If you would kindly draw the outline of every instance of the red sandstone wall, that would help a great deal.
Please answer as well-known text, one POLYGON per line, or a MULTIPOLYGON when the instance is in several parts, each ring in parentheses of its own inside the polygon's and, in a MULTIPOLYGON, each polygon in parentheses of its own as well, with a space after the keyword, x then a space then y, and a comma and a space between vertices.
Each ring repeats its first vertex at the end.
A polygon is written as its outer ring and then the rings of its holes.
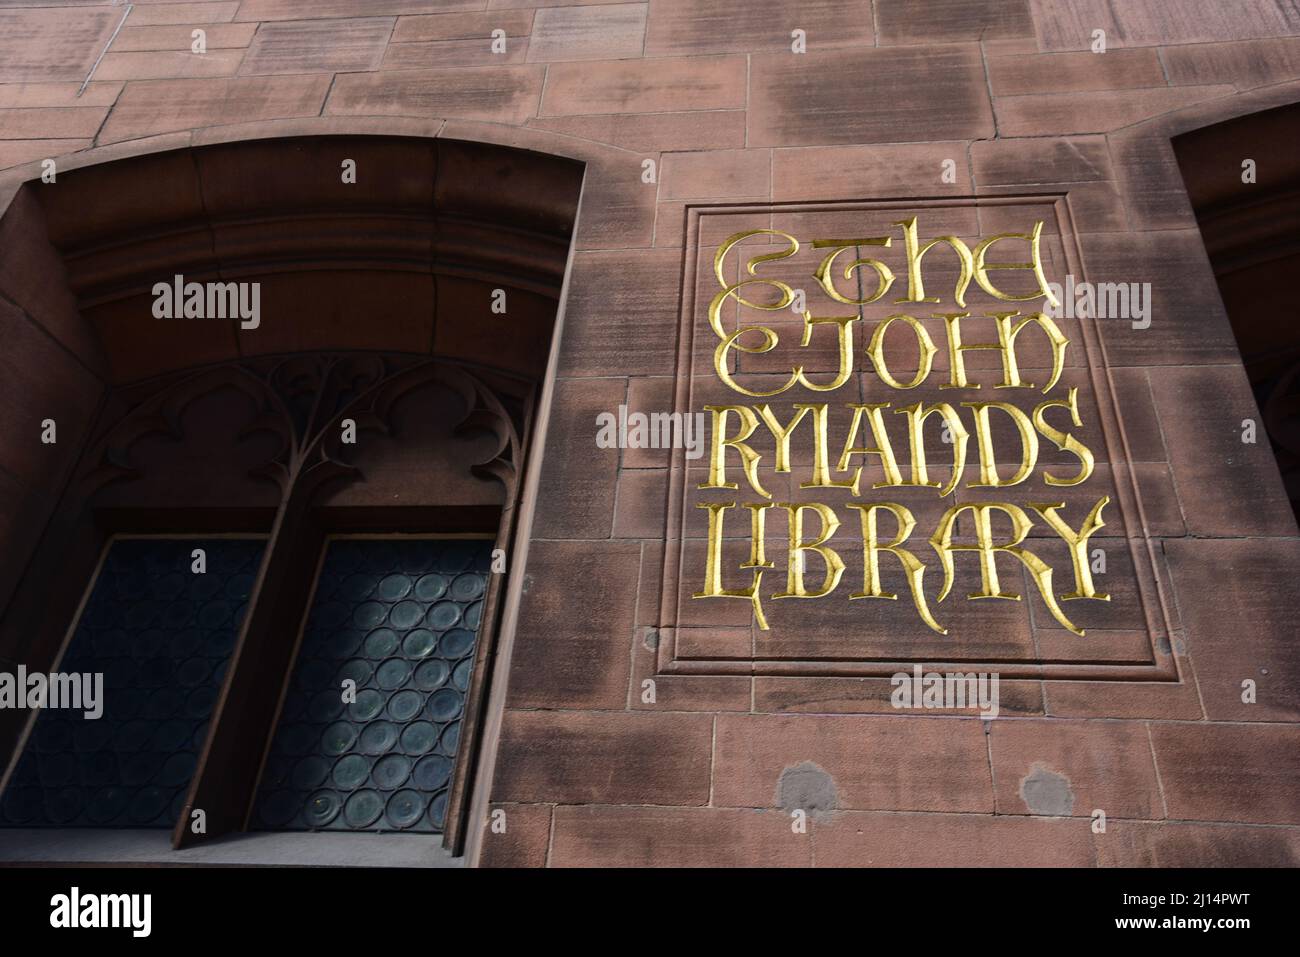
MULTIPOLYGON (((122 5, 6 6, 0 11, 0 164, 12 184, 39 174, 41 158, 97 157, 290 132, 364 129, 498 141, 578 157, 589 164, 547 448, 491 797, 508 815, 506 835, 483 834, 482 862, 496 864, 1068 864, 1294 863, 1300 858, 1300 671, 1294 610, 1300 601, 1300 546, 1267 444, 1241 445, 1234 426, 1257 414, 1168 140, 1172 133, 1300 98, 1300 23, 1285 4, 1015 0, 687 0, 565 5, 539 0, 137 0, 121 29, 122 5), (1111 365, 1174 627, 1178 683, 1024 681, 1013 710, 996 720, 885 714, 879 685, 848 678, 793 686, 776 677, 663 677, 654 707, 639 700, 659 615, 668 474, 666 456, 594 448, 595 415, 618 407, 670 410, 687 204, 961 196, 1049 191, 1067 194, 1085 263, 1154 283, 1160 335, 1113 329, 1111 365), (804 834, 792 833, 781 780, 811 762, 807 800, 835 797, 804 834), (1033 813, 1020 784, 1037 767, 1064 781, 1074 799, 1067 817, 1033 813), (1101 56, 1087 49, 1093 29, 1105 29, 1110 49, 1101 56), (1259 703, 1241 703, 1240 681, 1258 681, 1259 703), (193 29, 207 31, 207 55, 188 52, 193 29), (491 30, 505 30, 507 53, 488 52, 491 30), (807 53, 790 53, 792 29, 807 31, 807 53), (1089 828, 1091 809, 1107 809, 1107 833, 1089 828), (940 180, 943 160, 956 160, 956 183, 940 180), (642 182, 643 160, 657 163, 656 183, 642 182)), ((15 262, 0 249, 4 336, 40 337, 49 362, 0 370, 7 419, 93 410, 99 387, 70 331, 67 303, 52 302, 38 263, 15 262)), ((0 460, 1 533, 20 545, 37 533, 18 461, 0 460)))

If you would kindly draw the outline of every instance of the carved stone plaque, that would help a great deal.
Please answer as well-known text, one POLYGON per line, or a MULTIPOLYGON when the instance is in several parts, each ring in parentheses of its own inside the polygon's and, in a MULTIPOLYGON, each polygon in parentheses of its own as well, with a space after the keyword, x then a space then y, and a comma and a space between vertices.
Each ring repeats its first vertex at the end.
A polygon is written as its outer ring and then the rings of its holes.
POLYGON ((1084 270, 1065 196, 1048 194, 950 199, 688 207, 674 412, 702 416, 703 441, 673 451, 658 663, 659 673, 842 676, 889 675, 919 665, 999 672, 1003 677, 1177 680, 1159 561, 1151 543, 1106 356, 1108 325, 1137 320, 1129 303, 1084 270))

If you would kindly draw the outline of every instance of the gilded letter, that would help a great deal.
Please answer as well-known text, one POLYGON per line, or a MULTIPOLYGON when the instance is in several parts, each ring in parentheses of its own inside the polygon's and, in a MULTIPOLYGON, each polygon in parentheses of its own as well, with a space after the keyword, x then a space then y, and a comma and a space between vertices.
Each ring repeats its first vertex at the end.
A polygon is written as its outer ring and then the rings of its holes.
POLYGON ((754 569, 751 587, 746 590, 728 590, 723 587, 722 576, 722 555, 724 514, 726 510, 735 507, 735 502, 720 503, 698 503, 696 507, 707 509, 709 513, 709 525, 704 590, 692 595, 693 598, 721 597, 746 599, 752 602, 756 618, 763 630, 768 630, 762 609, 759 590, 763 573, 762 567, 754 569))
POLYGON ((988 487, 1001 487, 1019 484, 1029 477, 1037 461, 1039 447, 1037 434, 1029 417, 1016 406, 1003 402, 968 402, 961 405, 974 409, 976 438, 980 462, 980 481, 967 484, 967 488, 988 487), (998 474, 988 411, 991 407, 1007 412, 1016 427, 1021 441, 1021 462, 1018 471, 1008 480, 1002 480, 998 474))
POLYGON ((743 406, 705 406, 705 409, 713 413, 712 440, 709 480, 699 488, 728 489, 737 489, 738 485, 726 481, 726 449, 733 446, 740 454, 745 474, 751 486, 768 500, 772 496, 764 489, 759 481, 757 469, 761 456, 745 443, 758 426, 758 418, 750 408, 743 406), (736 414, 743 428, 740 434, 726 438, 727 417, 732 413, 736 414))
POLYGON ((940 497, 945 497, 952 493, 959 482, 964 470, 969 435, 955 409, 949 403, 938 403, 927 406, 917 404, 895 410, 897 414, 907 414, 910 450, 912 463, 912 480, 902 485, 925 487, 941 487, 941 482, 929 480, 924 439, 924 422, 932 414, 940 414, 952 435, 953 453, 953 465, 949 483, 941 488, 940 497))
POLYGON ((850 298, 843 295, 835 288, 833 272, 834 261, 841 253, 858 246, 876 246, 888 248, 893 241, 890 237, 816 240, 812 244, 814 248, 834 248, 821 262, 815 276, 828 296, 836 301, 848 304, 870 304, 884 296, 894 282, 894 274, 887 265, 877 260, 868 258, 857 259, 844 266, 843 275, 844 280, 850 280, 854 271, 865 265, 874 269, 877 275, 877 287, 875 292, 865 298, 850 298))
MULTIPOLYGON (((890 407, 890 403, 861 404, 853 403, 847 406, 853 410, 853 416, 844 448, 837 467, 837 471, 848 472, 850 457, 854 454, 879 456, 884 473, 884 481, 873 483, 872 488, 903 485, 902 477, 885 427, 881 410, 890 407), (869 421, 875 445, 871 447, 854 446, 864 413, 869 421)), ((857 466, 850 482, 832 484, 851 487, 855 495, 859 494, 859 484, 863 466, 857 466)))
POLYGON ((839 521, 831 507, 821 503, 777 503, 789 511, 789 536, 787 590, 771 596, 775 599, 788 598, 814 598, 826 596, 837 587, 845 569, 843 561, 835 551, 825 544, 839 527, 839 521), (822 557, 826 565, 826 573, 821 587, 815 591, 809 592, 804 581, 805 567, 805 552, 815 551, 822 557), (806 510, 816 512, 822 520, 822 533, 812 541, 805 542, 803 536, 803 514, 806 510))
POLYGON ((1073 486, 1081 483, 1091 476, 1094 470, 1094 456, 1090 450, 1070 434, 1061 432, 1048 424, 1045 419, 1045 411, 1050 408, 1061 407, 1069 410, 1073 424, 1077 427, 1082 427, 1082 422, 1078 410, 1077 387, 1070 387, 1067 400, 1048 400, 1036 406, 1033 413, 1033 422, 1038 431, 1057 446, 1058 450, 1072 453, 1081 461, 1081 469, 1077 476, 1067 479, 1060 479, 1045 471, 1043 476, 1045 484, 1053 486, 1073 486))
POLYGON ((925 296, 921 265, 923 257, 930 249, 941 243, 948 243, 958 255, 960 269, 954 296, 956 304, 960 307, 965 308, 965 293, 973 274, 973 259, 968 246, 960 239, 954 236, 939 237, 918 248, 917 223, 915 216, 892 224, 903 228, 908 271, 909 292, 907 297, 894 300, 898 303, 911 302, 940 302, 939 298, 925 296))
POLYGON ((1064 503, 1044 504, 1029 503, 1039 513, 1068 546, 1075 576, 1075 591, 1061 596, 1061 601, 1088 598, 1109 601, 1110 595, 1096 592, 1092 579, 1087 553, 1088 539, 1105 524, 1100 514, 1109 500, 1109 496, 1103 496, 1092 509, 1077 532, 1071 529, 1055 512, 1064 507, 1064 503))
POLYGON ((1043 272, 1040 250, 1040 241, 1043 224, 1040 220, 1034 224, 1031 232, 1027 234, 1011 233, 1000 234, 981 241, 975 248, 973 256, 973 269, 975 281, 988 293, 1001 301, 1029 301, 1043 296, 1053 308, 1059 304, 1049 287, 1043 272), (997 289, 987 275, 987 271, 992 269, 1017 270, 1031 270, 1037 282, 1037 289, 1030 294, 1021 296, 1006 294, 997 289), (1021 239, 1030 243, 1030 262, 994 264, 986 263, 986 255, 994 243, 1007 239, 1021 239))
POLYGON ((1020 594, 1002 592, 995 561, 997 552, 1005 552, 1018 558, 1027 568, 1051 614, 1063 627, 1080 636, 1085 635, 1063 613, 1051 589, 1053 570, 1032 552, 1019 546, 1033 526, 1023 509, 1009 503, 956 505, 946 511, 930 541, 938 555, 945 574, 945 582, 938 599, 942 601, 950 591, 955 575, 953 553, 957 551, 976 551, 979 555, 982 587, 980 592, 968 594, 969 599, 990 598, 1020 600, 1020 594), (977 545, 952 545, 953 528, 959 514, 967 509, 973 514, 977 545), (991 514, 995 509, 1011 517, 1013 528, 1012 540, 1002 544, 994 544, 991 526, 991 514))
POLYGON ((1064 368, 1065 354, 1069 341, 1054 322, 1043 313, 1033 313, 1013 325, 1012 319, 1019 316, 1020 312, 990 313, 996 324, 999 342, 963 344, 959 320, 969 317, 969 313, 941 315, 947 325, 951 373, 951 383, 939 387, 944 389, 965 388, 981 388, 978 384, 972 385, 967 381, 964 357, 965 351, 992 350, 1000 352, 1003 369, 1003 381, 994 388, 1036 388, 1034 384, 1021 381, 1015 351, 1016 338, 1029 323, 1037 323, 1048 336, 1053 352, 1053 371, 1049 382, 1042 390, 1045 394, 1057 383, 1064 368))
POLYGON ((919 387, 930 374, 933 364, 933 360, 938 350, 924 325, 914 317, 901 314, 887 317, 877 327, 865 353, 871 360, 880 379, 892 388, 905 390, 919 387), (918 371, 912 380, 905 384, 898 381, 889 370, 885 359, 884 342, 888 328, 896 320, 903 320, 916 334, 919 352, 918 371))
POLYGON ((875 504, 849 503, 848 507, 859 510, 861 514, 864 556, 864 591, 850 595, 850 599, 877 598, 896 600, 897 595, 885 592, 880 582, 879 553, 888 552, 898 558, 905 572, 916 609, 923 620, 931 629, 941 634, 947 634, 947 630, 939 625, 932 616, 923 591, 924 566, 911 551, 902 547, 913 531, 916 523, 912 514, 904 505, 892 503, 879 503, 875 504), (890 543, 881 545, 878 535, 876 513, 881 510, 890 512, 898 522, 898 533, 890 543))

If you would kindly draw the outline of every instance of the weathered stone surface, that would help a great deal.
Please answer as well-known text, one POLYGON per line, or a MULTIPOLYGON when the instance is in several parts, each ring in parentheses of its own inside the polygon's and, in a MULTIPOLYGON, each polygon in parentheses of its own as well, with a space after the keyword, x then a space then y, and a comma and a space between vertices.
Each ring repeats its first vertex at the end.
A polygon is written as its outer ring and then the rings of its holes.
POLYGON ((340 115, 412 115, 482 119, 519 124, 535 113, 542 86, 542 68, 527 66, 484 67, 471 70, 405 70, 388 73, 355 73, 337 77, 325 112, 340 115))
POLYGON ((922 51, 914 48, 812 52, 800 56, 765 54, 751 57, 749 146, 790 146, 900 142, 984 138, 993 134, 993 121, 979 48, 971 45, 954 45, 922 51), (823 83, 821 76, 835 76, 834 84, 823 83))
POLYGON ((1029 0, 1040 47, 1050 50, 1082 50, 1090 47, 1095 29, 1105 30, 1108 47, 1203 43, 1250 38, 1293 35, 1300 31, 1300 12, 1290 5, 1271 3, 1247 3, 1230 7, 1207 0, 1194 0, 1179 8, 1179 16, 1171 16, 1170 8, 1158 0, 1137 0, 1119 5, 1102 0, 1084 0, 1066 5, 1047 0, 1029 0))
POLYGON ((217 125, 269 118, 317 116, 329 89, 329 76, 304 75, 267 78, 253 78, 160 80, 133 82, 124 91, 99 135, 99 142, 111 142, 196 126, 217 125))
POLYGON ((300 23, 288 22, 266 24, 259 29, 243 61, 240 72, 245 75, 290 74, 325 72, 347 73, 373 71, 379 66, 395 23, 392 17, 368 17, 353 19, 322 20, 300 23))
POLYGON ((809 50, 820 50, 838 46, 871 46, 873 39, 872 5, 864 0, 806 0, 795 7, 777 0, 714 0, 706 5, 684 0, 653 0, 645 43, 646 56, 655 56, 768 51, 789 51, 792 43, 791 30, 803 29, 809 50))
POLYGON ((550 66, 539 116, 616 113, 653 113, 686 110, 738 109, 745 103, 746 63, 742 56, 677 58, 649 61, 624 60, 593 63, 560 63, 550 66))
POLYGON ((644 44, 648 4, 629 3, 586 7, 558 7, 539 10, 534 17, 527 59, 534 62, 550 62, 576 60, 608 60, 640 55, 644 44))
POLYGON ((9 6, 0 10, 0 84, 37 81, 84 81, 104 48, 124 12, 102 6, 68 9, 33 5, 27 8, 9 6))
POLYGON ((723 716, 718 717, 713 803, 726 807, 780 807, 782 776, 807 761, 824 770, 827 796, 833 783, 834 805, 825 810, 992 811, 992 794, 983 732, 978 719, 859 716, 723 716))
MULTIPOLYGON (((1300 661, 1294 646, 1300 538, 1241 355, 1262 351, 1235 303, 1269 251, 1243 231, 1241 268, 1206 255, 1205 240, 1234 216, 1258 226, 1286 215, 1191 207, 1180 157, 1198 198, 1220 176, 1223 197, 1266 199, 1291 167, 1261 160, 1258 185, 1242 183, 1238 152, 1197 154, 1206 126, 1294 103, 1300 74, 1300 21, 1292 3, 1197 0, 713 0, 181 0, 122 3, 16 0, 0 8, 0 169, 25 166, 0 180, 0 322, 7 336, 0 387, 11 425, 0 441, 0 625, 98 411, 105 381, 139 381, 188 366, 325 348, 434 353, 488 374, 536 379, 546 367, 557 289, 512 290, 505 317, 486 306, 542 245, 563 263, 563 196, 543 195, 535 222, 512 218, 519 203, 548 190, 546 178, 480 168, 482 150, 447 141, 497 142, 585 164, 551 405, 519 408, 546 435, 525 467, 528 564, 508 576, 519 603, 510 648, 490 684, 485 798, 510 826, 470 836, 479 864, 502 866, 1294 866, 1300 859, 1296 730, 1300 717, 1300 661), (950 635, 929 633, 908 600, 848 601, 862 579, 862 548, 846 493, 800 489, 801 474, 774 476, 775 501, 834 501, 846 576, 832 598, 765 603, 773 630, 760 630, 747 600, 693 600, 705 563, 703 459, 673 472, 673 449, 597 447, 599 413, 676 411, 679 357, 689 343, 690 405, 830 402, 1004 399, 1007 393, 892 393, 862 361, 874 312, 854 331, 855 373, 842 390, 743 397, 713 375, 713 332, 699 322, 717 288, 712 256, 723 239, 743 230, 789 229, 802 243, 793 260, 758 262, 755 278, 796 270, 815 316, 837 314, 816 286, 817 239, 874 236, 916 213, 923 239, 949 233, 970 240, 1044 221, 1044 262, 1050 279, 1151 283, 1151 321, 1061 319, 1071 343, 1062 386, 1078 386, 1096 475, 1081 487, 959 488, 949 501, 902 490, 917 519, 917 554, 948 504, 1061 501, 1068 518, 1108 494, 1107 524, 1095 538, 1111 603, 1066 602, 1089 633, 1081 639, 1055 622, 1010 554, 995 561, 1022 601, 966 602, 980 582, 974 555, 959 556, 952 593, 936 610, 950 635), (147 283, 94 304, 120 237, 148 233, 131 261, 214 275, 263 229, 281 237, 231 276, 261 278, 266 321, 255 331, 154 320, 147 283), (894 707, 889 669, 950 660, 1002 670, 999 718, 894 707), (322 221, 315 237, 282 209, 363 207, 338 262, 299 262, 299 248, 329 247, 340 227, 322 221), (341 185, 331 136, 357 133, 358 184, 341 185), (510 222, 465 253, 504 263, 489 277, 461 260, 463 231, 510 222), (191 147, 259 140, 240 163, 191 147), (69 172, 120 159, 88 193, 69 172), (45 416, 59 419, 58 445, 35 441, 45 416), (17 188, 56 158, 58 181, 17 188), (402 203, 384 205, 379 182, 401 184, 402 203), (794 808, 809 812, 809 833, 791 832, 794 808), (1107 832, 1090 832, 1093 810, 1107 811, 1107 832)), ((802 349, 800 315, 772 313, 781 347, 728 359, 742 386, 776 390, 799 360, 810 379, 824 382, 839 360, 823 329, 802 349)), ((927 286, 945 301, 915 308, 940 345, 936 374, 950 371, 941 331, 957 263, 942 247, 926 259, 927 286)), ((769 520, 766 590, 784 582, 786 523, 769 520)), ((744 520, 727 525, 725 581, 735 586, 749 548, 744 520)), ((1066 569, 1065 546, 1038 522, 1022 544, 1066 569)), ((891 368, 915 361, 916 344, 891 333, 883 352, 891 368)), ((1021 369, 1039 377, 1049 353, 1043 340, 1024 341, 1021 369)), ((1014 465, 1015 438, 995 434, 993 458, 1014 465)), ((970 369, 996 375, 997 355, 971 353, 970 369)), ((885 585, 905 588, 895 557, 883 556, 885 585)), ((905 282, 899 233, 885 256, 905 282)), ((955 541, 968 545, 973 527, 963 514, 955 541)), ((811 451, 795 434, 796 474, 811 451)), ((925 436, 932 462, 951 447, 925 436)), ((727 301, 723 325, 748 320, 727 301)), ((1043 461, 1070 461, 1044 442, 1043 461)), ((1288 304, 1280 287, 1257 301, 1288 304)), ((753 253, 781 248, 755 236, 753 253)))

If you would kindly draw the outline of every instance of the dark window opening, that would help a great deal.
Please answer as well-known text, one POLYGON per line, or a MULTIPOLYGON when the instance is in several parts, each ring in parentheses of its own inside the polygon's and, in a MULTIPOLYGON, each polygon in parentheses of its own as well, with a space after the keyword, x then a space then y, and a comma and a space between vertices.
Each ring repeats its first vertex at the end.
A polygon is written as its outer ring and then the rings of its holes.
POLYGON ((1256 401, 1293 510, 1300 524, 1300 323, 1295 322, 1292 289, 1294 278, 1300 270, 1300 103, 1247 115, 1180 135, 1173 140, 1174 149, 1256 401))
POLYGON ((262 777, 253 827, 269 829, 394 830, 441 833, 445 824, 449 795, 490 568, 491 541, 457 539, 341 540, 328 546, 297 660, 262 777))
POLYGON ((533 384, 433 358, 307 355, 213 368, 159 383, 105 431, 101 447, 113 470, 88 468, 89 481, 111 478, 89 493, 95 507, 77 529, 108 535, 83 610, 74 619, 58 671, 104 672, 108 737, 79 714, 42 710, 0 798, 0 824, 13 827, 173 828, 174 846, 191 847, 240 831, 366 831, 440 835, 451 853, 459 850, 487 685, 491 647, 505 574, 493 574, 491 554, 511 541, 523 445, 534 403, 533 384), (166 409, 172 436, 159 438, 157 409, 166 409), (206 551, 206 571, 193 571, 193 551, 206 551), (219 663, 192 652, 219 650, 219 663), (214 507, 215 492, 234 507, 214 507))
POLYGON ((264 549, 265 541, 244 539, 165 540, 120 538, 111 544, 58 672, 66 675, 102 675, 102 712, 97 719, 80 710, 42 709, 0 803, 0 825, 171 828, 179 818, 264 549), (204 572, 193 572, 195 550, 203 551, 204 572))
MULTIPOLYGON (((20 411, 58 419, 59 440, 9 475, 23 491, 21 512, 0 537, 0 671, 70 669, 81 659, 84 634, 127 536, 183 541, 257 537, 265 543, 225 667, 207 673, 217 688, 205 728, 190 738, 193 762, 162 745, 179 737, 179 726, 141 751, 155 757, 89 758, 102 731, 62 728, 66 716, 0 708, 0 819, 20 860, 71 860, 101 826, 141 832, 104 836, 105 859, 143 860, 127 844, 154 856, 171 821, 171 847, 231 861, 231 846, 301 844, 284 833, 272 841, 245 832, 271 828, 399 830, 409 835, 301 834, 326 846, 366 839, 375 847, 426 846, 439 835, 446 860, 462 855, 502 615, 526 550, 518 525, 531 437, 550 360, 584 167, 573 160, 488 144, 369 134, 260 139, 151 153, 62 172, 57 192, 30 181, 0 210, 9 240, 67 308, 57 332, 16 338, 15 364, 48 362, 38 345, 54 335, 80 359, 73 375, 34 376, 43 385, 20 411), (458 536, 512 552, 505 568, 479 576, 480 599, 460 602, 456 625, 432 628, 433 602, 419 627, 398 628, 416 599, 395 599, 348 660, 374 671, 357 689, 381 694, 383 711, 355 733, 298 745, 314 752, 353 747, 367 763, 366 780, 311 809, 321 765, 309 761, 296 775, 275 760, 302 689, 326 679, 309 663, 321 638, 311 609, 327 600, 317 580, 349 548, 366 550, 398 535, 413 542, 458 536), (194 278, 229 276, 260 285, 263 310, 259 328, 158 319, 151 307, 155 283, 181 273, 194 278), (444 758, 379 763, 384 727, 416 703, 407 690, 420 693, 420 707, 393 744, 403 758, 444 758), (432 684, 441 666, 419 667, 423 628, 448 673, 440 687, 386 687, 407 664, 411 682, 432 684), (159 791, 114 817, 121 794, 100 795, 115 775, 159 791), (368 179, 366 187, 341 186, 337 172, 342 157, 403 175, 368 179), (388 635, 362 645, 379 628, 390 628, 400 643, 378 660, 388 635), (243 190, 250 169, 258 171, 259 190, 243 190), (493 308, 508 293, 508 319, 493 308)), ((146 670, 173 680, 167 689, 130 684, 127 695, 164 689, 152 707, 165 705, 201 665, 153 654, 146 670)), ((373 589, 392 588, 401 562, 373 581, 373 589)), ((112 682, 136 681, 128 663, 114 663, 112 682)), ((106 688, 110 716, 117 689, 106 688)))

